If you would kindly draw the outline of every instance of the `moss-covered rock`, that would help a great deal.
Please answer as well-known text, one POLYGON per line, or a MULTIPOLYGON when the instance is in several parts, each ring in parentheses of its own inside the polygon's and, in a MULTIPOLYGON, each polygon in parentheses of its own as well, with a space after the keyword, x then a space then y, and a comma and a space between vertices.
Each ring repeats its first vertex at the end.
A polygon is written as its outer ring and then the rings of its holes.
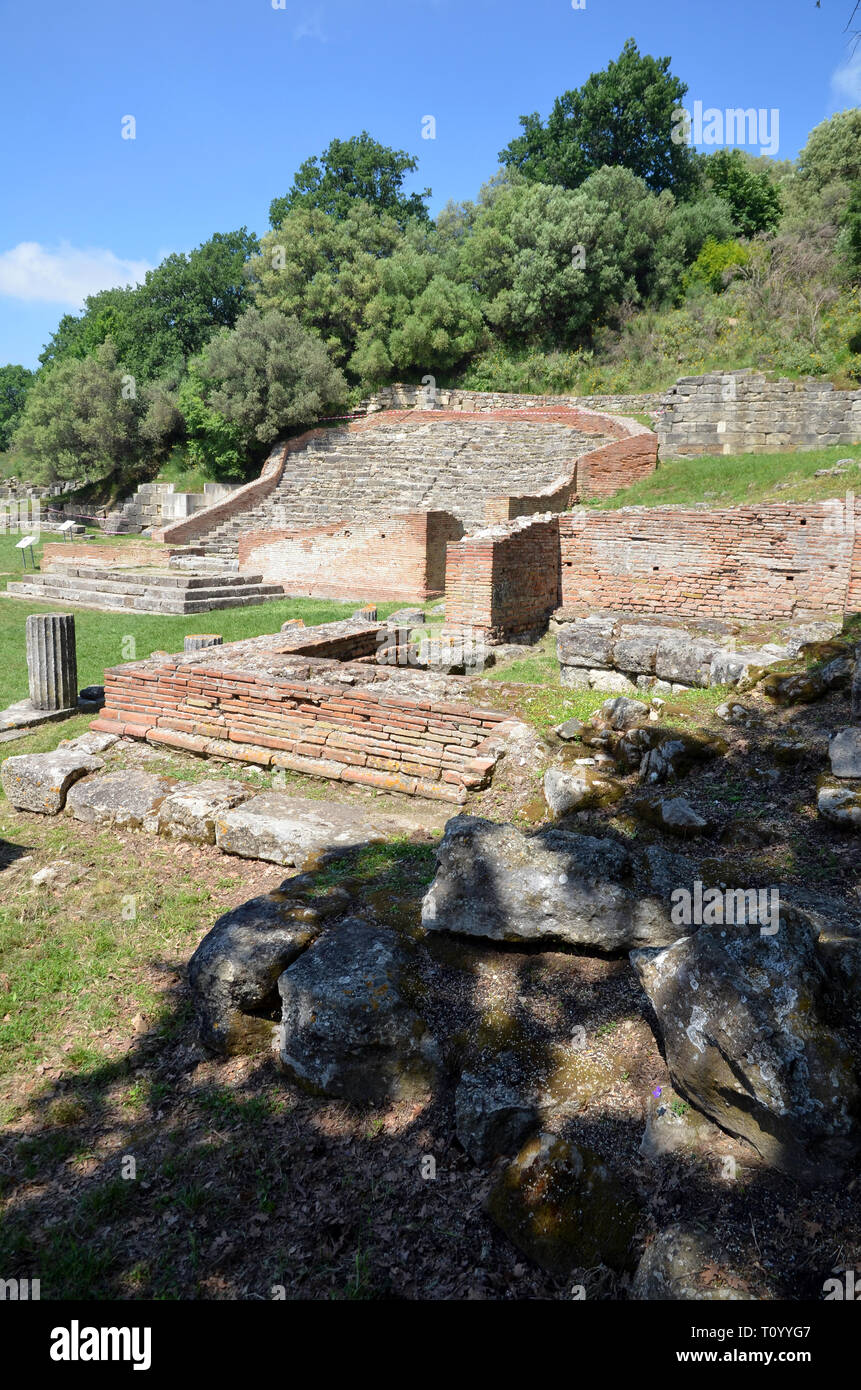
POLYGON ((724 741, 706 733, 698 733, 666 732, 663 738, 645 754, 640 765, 640 779, 647 784, 656 784, 683 777, 696 765, 725 755, 728 747, 724 741))
POLYGON ((857 1154, 859 1137, 855 1121, 860 1096, 852 1054, 838 1032, 829 1027, 819 1010, 825 993, 825 974, 815 949, 817 932, 805 914, 782 904, 776 929, 742 925, 704 925, 666 950, 632 952, 631 959, 656 1013, 673 1082, 687 1098, 729 1132, 752 1143, 768 1164, 801 1180, 814 1183, 840 1174, 857 1154))
POLYGON ((861 831, 861 784, 837 780, 829 776, 824 776, 819 779, 817 790, 817 808, 820 815, 827 821, 844 829, 861 831))
POLYGON ((564 1276, 573 1270, 602 1263, 617 1269, 633 1268, 631 1245, 638 1217, 637 1205, 599 1155, 584 1147, 577 1147, 552 1134, 541 1132, 528 1141, 503 1172, 487 1198, 486 1209, 490 1217, 523 1253, 553 1275, 564 1276))
POLYGON ((549 810, 556 816, 563 816, 577 810, 605 808, 613 804, 625 795, 625 787, 612 779, 602 776, 598 770, 584 767, 569 771, 556 767, 547 769, 544 779, 544 794, 549 810))
POLYGON ((786 675, 776 674, 766 675, 759 685, 759 689, 767 696, 782 705, 789 705, 809 703, 821 698, 827 693, 827 686, 820 672, 813 670, 786 675))

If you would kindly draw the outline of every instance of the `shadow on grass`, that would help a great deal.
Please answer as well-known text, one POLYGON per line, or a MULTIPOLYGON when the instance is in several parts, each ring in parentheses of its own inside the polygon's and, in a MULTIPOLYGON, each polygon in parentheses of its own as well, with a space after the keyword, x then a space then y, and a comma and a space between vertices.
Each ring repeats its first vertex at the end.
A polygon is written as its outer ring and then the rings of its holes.
MULTIPOLYGON (((166 990, 159 1024, 131 1040, 119 1057, 58 1078, 31 1102, 18 1128, 0 1139, 0 1276, 40 1279, 43 1299, 461 1298, 565 1298, 572 1282, 584 1283, 589 1298, 625 1298, 627 1275, 601 1266, 559 1279, 533 1265, 491 1224, 482 1207, 494 1168, 473 1165, 455 1138, 454 1091, 462 1071, 490 1069, 506 1056, 523 1076, 558 1078, 566 1038, 582 1025, 595 1068, 623 1022, 647 1017, 649 1007, 624 957, 606 959, 551 945, 520 948, 420 932, 420 900, 435 870, 433 845, 405 841, 380 844, 327 859, 309 875, 308 903, 345 888, 350 906, 324 920, 323 931, 336 933, 341 915, 357 914, 396 931, 413 953, 412 999, 440 1042, 444 1066, 428 1102, 362 1107, 301 1092, 278 1070, 271 1054, 221 1061, 205 1056, 196 1041, 184 977, 166 990), (500 980, 501 1004, 485 987, 489 974, 500 980), (435 1158, 436 1180, 423 1177, 423 1160, 435 1158)), ((777 1211, 792 1210, 799 1200, 794 1184, 755 1166, 730 1188, 708 1160, 676 1155, 648 1165, 639 1155, 643 1106, 613 1107, 606 1087, 588 1078, 582 1105, 566 1081, 560 1133, 604 1156, 642 1211, 636 1247, 671 1220, 682 1219, 725 1232, 733 1258, 743 1260, 773 1297, 811 1297, 824 1265, 819 1243, 799 1233, 788 1263, 777 1211)), ((631 1080, 644 1093, 661 1062, 656 1047, 631 1080)), ((153 957, 147 967, 174 976, 172 963, 153 957)))

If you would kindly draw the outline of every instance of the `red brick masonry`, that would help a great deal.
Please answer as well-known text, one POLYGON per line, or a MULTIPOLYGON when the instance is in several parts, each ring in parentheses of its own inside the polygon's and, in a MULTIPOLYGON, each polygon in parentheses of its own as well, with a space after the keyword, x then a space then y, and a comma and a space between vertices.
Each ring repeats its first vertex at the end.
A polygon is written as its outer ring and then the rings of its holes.
POLYGON ((861 611, 861 501, 848 497, 804 504, 768 504, 717 509, 673 507, 596 510, 581 508, 503 535, 479 534, 448 545, 446 623, 484 629, 499 638, 535 628, 553 608, 552 597, 558 590, 562 604, 646 614, 779 620, 823 614, 861 611))
MULTIPOLYGON (((105 708, 90 727, 206 755, 239 760, 377 788, 463 803, 469 789, 486 785, 515 722, 503 713, 428 698, 417 675, 415 700, 401 694, 404 671, 299 656, 281 659, 283 674, 227 668, 198 655, 194 665, 175 655, 105 670, 105 708), (354 685, 336 683, 335 674, 356 680, 354 685)), ((223 654, 242 644, 230 644, 216 650, 223 654)))
POLYGON ((560 518, 535 522, 502 538, 468 537, 447 547, 447 581, 445 611, 447 624, 487 630, 494 639, 527 634, 541 629, 561 600, 559 585, 560 518))
POLYGON ((578 511, 560 519, 562 603, 591 605, 634 612, 779 620, 821 613, 856 612, 861 594, 852 578, 861 545, 861 503, 850 494, 846 498, 800 504, 763 504, 709 510, 683 507, 627 508, 615 511, 578 511))
POLYGON ((444 593, 446 541, 462 534, 463 528, 445 512, 425 512, 378 521, 355 521, 305 527, 250 532, 239 537, 238 552, 240 572, 261 574, 266 582, 281 583, 286 594, 361 600, 370 595, 379 602, 425 600, 444 593))

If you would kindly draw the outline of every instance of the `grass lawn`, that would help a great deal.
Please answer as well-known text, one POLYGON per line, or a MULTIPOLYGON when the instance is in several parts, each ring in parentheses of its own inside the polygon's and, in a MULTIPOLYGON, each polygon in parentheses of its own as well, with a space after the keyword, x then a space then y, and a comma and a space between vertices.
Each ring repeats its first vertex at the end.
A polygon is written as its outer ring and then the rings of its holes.
POLYGON ((842 445, 817 450, 758 454, 725 455, 660 461, 655 473, 600 503, 601 509, 615 509, 626 506, 690 505, 704 503, 711 507, 723 507, 742 503, 775 502, 801 502, 843 497, 847 490, 861 491, 861 447, 842 445), (857 466, 846 473, 816 478, 816 470, 833 467, 839 459, 855 458, 857 466))
MULTIPOLYGON (((144 660, 154 650, 182 651, 184 635, 202 631, 220 632, 226 642, 276 632, 287 618, 301 618, 308 625, 344 618, 356 610, 357 604, 315 599, 285 598, 246 608, 223 610, 191 616, 147 615, 122 612, 104 612, 62 604, 63 611, 75 612, 79 687, 102 683, 104 670, 125 660, 144 660)), ((25 621, 29 613, 57 611, 57 603, 40 603, 27 599, 0 599, 0 708, 26 696, 28 687, 25 654, 25 621)), ((21 574, 20 552, 15 550, 18 535, 4 535, 0 537, 0 586, 21 574)), ((398 603, 378 604, 380 613, 384 616, 402 606, 398 603)), ((38 564, 41 545, 34 547, 38 564)), ((51 541, 55 538, 45 532, 44 540, 51 541)))

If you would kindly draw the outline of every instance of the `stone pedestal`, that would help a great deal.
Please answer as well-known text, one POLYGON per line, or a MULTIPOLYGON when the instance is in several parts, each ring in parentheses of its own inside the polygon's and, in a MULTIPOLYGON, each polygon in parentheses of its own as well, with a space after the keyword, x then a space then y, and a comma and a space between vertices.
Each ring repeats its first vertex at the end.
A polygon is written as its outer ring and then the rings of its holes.
POLYGON ((861 723, 861 643, 856 647, 855 658, 855 668, 851 692, 851 717, 854 722, 861 723))
POLYGON ((30 701, 37 710, 54 711, 72 709, 77 706, 77 676, 75 623, 73 614, 33 614, 26 618, 26 652, 28 669, 30 701))
POLYGON ((198 634, 194 635, 187 635, 184 639, 184 652, 189 653, 204 648, 223 644, 223 639, 221 635, 211 634, 198 634))

